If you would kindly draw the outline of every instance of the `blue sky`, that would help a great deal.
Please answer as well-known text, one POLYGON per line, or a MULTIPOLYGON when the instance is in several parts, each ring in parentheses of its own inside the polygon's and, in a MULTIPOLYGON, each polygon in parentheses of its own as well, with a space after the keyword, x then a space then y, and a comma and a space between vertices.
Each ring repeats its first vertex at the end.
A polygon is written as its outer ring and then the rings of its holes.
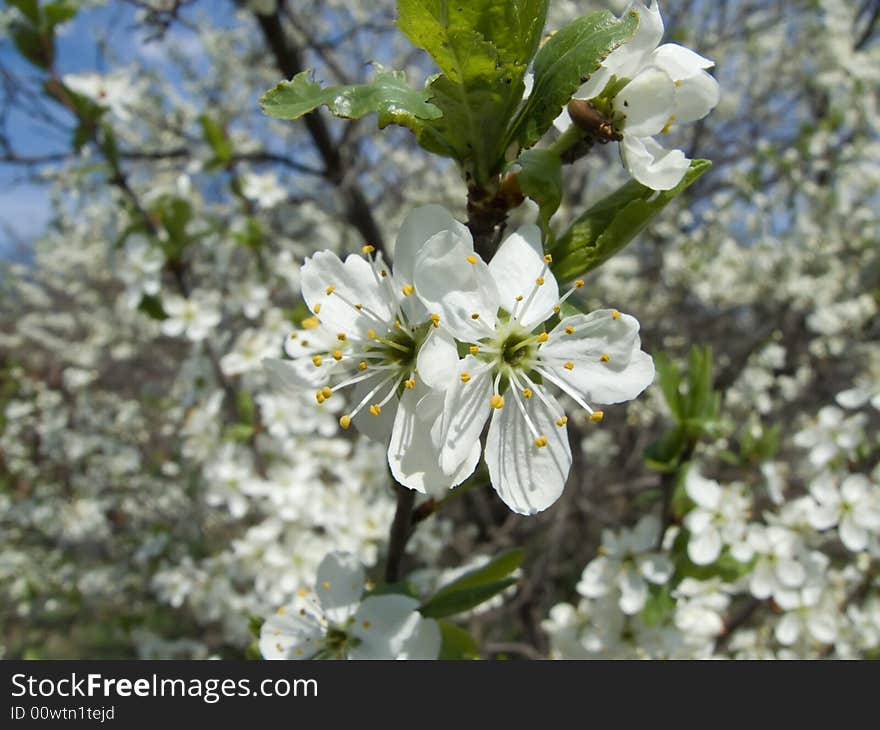
MULTIPOLYGON (((126 3, 111 2, 106 6, 81 12, 59 32, 57 65, 61 73, 109 70, 98 48, 99 38, 106 38, 113 58, 113 67, 135 61, 166 68, 166 78, 174 72, 165 64, 163 47, 167 44, 184 43, 192 39, 193 34, 182 26, 174 25, 163 43, 145 44, 145 34, 134 27, 135 10, 126 3)), ((17 242, 31 241, 45 229, 50 214, 46 186, 28 182, 28 169, 0 164, 0 260, 16 256, 13 249, 17 242)), ((69 141, 57 131, 13 111, 9 119, 9 129, 16 151, 23 155, 38 155, 68 150, 69 141)), ((9 39, 3 38, 0 42, 0 64, 15 73, 35 78, 35 70, 20 58, 9 39)), ((233 8, 230 3, 217 1, 210 3, 212 24, 233 23, 233 8)), ((183 10, 183 18, 193 19, 205 11, 196 7, 183 10)))

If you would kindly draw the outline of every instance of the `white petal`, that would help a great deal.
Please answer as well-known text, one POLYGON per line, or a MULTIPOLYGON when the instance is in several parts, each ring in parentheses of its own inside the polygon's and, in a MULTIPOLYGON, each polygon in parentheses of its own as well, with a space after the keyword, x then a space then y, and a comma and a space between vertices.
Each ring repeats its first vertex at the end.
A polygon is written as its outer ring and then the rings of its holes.
POLYGON ((612 73, 603 65, 592 74, 586 82, 581 85, 572 98, 580 100, 589 100, 594 98, 600 94, 611 79, 612 73))
POLYGON ((772 593, 776 584, 773 568, 767 560, 760 560, 752 573, 749 584, 750 590, 754 597, 762 600, 768 598, 772 593))
POLYGON ((834 642, 837 637, 837 623, 834 613, 823 611, 815 611, 810 613, 807 619, 807 628, 813 638, 822 643, 829 644, 834 642))
POLYGON ((685 481, 685 489, 688 496, 699 505, 709 510, 714 510, 719 506, 722 493, 720 485, 716 481, 703 477, 695 467, 688 470, 685 481))
POLYGON ((792 612, 783 616, 778 623, 775 630, 775 635, 778 641, 784 645, 791 645, 795 643, 800 635, 801 631, 801 622, 798 616, 792 612))
POLYGON ((552 412, 536 394, 527 399, 520 398, 525 410, 538 432, 547 439, 547 445, 541 448, 535 445, 535 438, 516 403, 514 393, 507 392, 504 407, 494 413, 487 437, 485 456, 493 486, 508 507, 519 514, 534 514, 548 508, 562 495, 572 461, 566 425, 557 426, 556 422, 563 413, 557 404, 552 412))
POLYGON ((873 489, 870 481, 864 474, 850 474, 841 483, 841 494, 846 502, 852 505, 856 505, 867 499, 869 492, 873 489))
POLYGON ((837 403, 843 407, 851 409, 855 409, 860 407, 870 400, 873 394, 872 388, 865 386, 848 389, 839 393, 836 397, 837 403))
POLYGON ((631 2, 627 9, 637 9, 639 16, 639 25, 633 38, 616 49, 606 59, 603 64, 611 73, 620 77, 632 77, 645 62, 649 55, 658 45, 663 35, 664 25, 656 0, 652 0, 650 5, 646 7, 642 2, 631 2))
POLYGON ((473 356, 469 355, 460 362, 459 370, 445 396, 440 434, 440 464, 443 471, 449 474, 454 473, 472 452, 474 442, 479 443, 479 438, 491 410, 492 382, 491 371, 473 356), (469 382, 463 382, 460 373, 467 373, 470 377, 469 382))
POLYGON ((581 595, 590 598, 595 598, 606 594, 612 586, 613 575, 611 563, 607 557, 599 556, 591 561, 585 568, 576 587, 577 592, 581 595))
POLYGON ((392 294, 379 284, 369 262, 360 255, 349 255, 344 263, 332 252, 322 250, 306 260, 300 272, 302 293, 306 303, 314 313, 318 307, 318 315, 323 325, 332 331, 366 338, 367 330, 381 327, 376 317, 383 322, 391 324, 395 319, 391 302, 392 294), (333 287, 331 294, 327 294, 328 287, 333 287), (355 309, 355 305, 362 305, 362 310, 355 309), (369 316, 368 311, 373 313, 373 317, 369 316))
MULTIPOLYGON (((383 442, 390 436, 394 423, 399 402, 395 394, 386 404, 381 406, 381 410, 376 416, 369 411, 369 406, 373 404, 379 404, 386 396, 393 385, 393 381, 384 385, 372 396, 368 402, 354 417, 352 421, 357 430, 368 438, 376 441, 383 442)), ((382 382, 387 373, 381 372, 371 378, 361 382, 355 386, 350 398, 351 410, 360 403, 362 399, 382 382)))
POLYGON ((406 641, 411 637, 418 624, 422 620, 417 611, 418 601, 408 596, 398 595, 382 595, 369 597, 363 601, 357 611, 350 633, 360 640, 360 644, 349 651, 349 659, 395 659, 402 651, 406 641))
POLYGON ((802 564, 796 560, 788 559, 782 559, 778 561, 776 568, 776 576, 782 585, 791 588, 796 588, 802 585, 806 577, 806 572, 802 564))
POLYGON ((670 190, 681 182, 690 165, 690 161, 681 150, 667 150, 649 137, 642 138, 625 135, 620 147, 624 165, 638 182, 654 190, 670 190))
POLYGON ((659 539, 661 528, 661 524, 659 518, 654 514, 647 514, 642 517, 632 529, 631 540, 632 549, 636 552, 644 552, 654 549, 657 545, 659 539))
POLYGON ((661 132, 674 114, 674 105, 676 90, 673 80, 662 70, 653 67, 649 67, 642 71, 619 92, 613 101, 615 111, 626 116, 623 126, 624 135, 638 137, 649 137, 661 132))
POLYGON ((704 57, 690 49, 675 43, 666 43, 656 48, 651 55, 647 62, 664 70, 673 80, 678 81, 697 75, 714 66, 714 62, 704 57))
POLYGON ((610 310, 598 310, 586 315, 577 315, 564 319, 551 333, 539 351, 540 363, 562 386, 588 403, 608 404, 622 402, 634 398, 654 380, 654 367, 651 357, 639 349, 638 322, 633 317, 610 310), (566 326, 574 329, 573 334, 565 334, 566 326), (564 366, 568 363, 573 364, 570 369, 564 366))
POLYGON ((641 611, 644 607, 648 592, 647 585, 642 576, 634 570, 627 569, 618 576, 618 586, 621 592, 619 603, 620 608, 626 615, 632 615, 641 611))
POLYGON ((439 625, 435 620, 419 617, 411 634, 405 641, 396 658, 403 660, 436 660, 439 655, 442 643, 442 637, 439 625))
POLYGON ((443 328, 432 328, 418 353, 417 362, 418 378, 431 387, 443 390, 447 389, 458 375, 459 358, 456 344, 453 337, 443 328))
POLYGON ((847 549, 853 552, 859 552, 866 549, 868 544, 868 534, 866 530, 859 526, 849 513, 842 518, 838 527, 838 533, 842 542, 847 549))
POLYGON ((464 225, 456 220, 450 212, 440 205, 430 204, 415 208, 406 216, 400 227, 394 250, 394 274, 403 284, 414 284, 415 265, 417 254, 430 238, 439 233, 447 231, 467 242, 471 240, 469 231, 464 225))
POLYGON ((674 571, 674 567, 668 556, 659 553, 655 553, 639 558, 639 569, 642 575, 648 580, 655 584, 661 585, 666 583, 671 577, 674 571))
POLYGON ((452 475, 445 474, 440 466, 438 450, 431 438, 431 428, 436 418, 442 417, 439 413, 432 419, 426 419, 424 400, 426 395, 442 400, 442 394, 433 394, 426 386, 417 384, 415 388, 405 390, 400 400, 388 449, 388 459, 392 474, 399 483, 418 492, 442 496, 443 492, 459 484, 473 472, 479 459, 481 449, 478 439, 473 442, 470 454, 452 475))
POLYGON ((687 547, 688 555, 693 562, 698 565, 707 565, 715 562, 721 553, 722 543, 721 537, 718 531, 714 527, 695 535, 692 535, 687 547))
POLYGON ((315 591, 324 613, 331 622, 338 626, 343 625, 356 610, 365 587, 365 576, 363 566, 354 554, 335 551, 327 554, 318 567, 315 591))
POLYGON ((676 83, 674 106, 675 124, 692 122, 703 118, 717 106, 720 98, 720 89, 717 81, 710 75, 705 72, 701 72, 676 83))
POLYGON ((549 270, 545 261, 540 229, 534 225, 527 225, 520 228, 505 239, 489 263, 489 269, 494 279, 500 298, 500 306, 510 313, 516 306, 518 311, 517 319, 529 331, 550 317, 559 299, 558 286, 554 276, 549 270), (543 285, 537 285, 536 280, 543 280, 543 285), (522 298, 517 308, 517 296, 522 298))
POLYGON ((488 267, 474 252, 469 240, 465 241, 450 232, 443 232, 432 237, 417 256, 414 279, 417 294, 430 313, 439 315, 441 325, 449 330, 456 338, 468 342, 475 342, 491 334, 495 324, 499 300, 497 289, 488 267), (478 320, 472 317, 478 313, 478 320))
POLYGON ((259 649, 264 659, 288 659, 292 660, 309 659, 322 648, 323 631, 316 617, 304 605, 300 600, 285 607, 265 620, 260 630, 259 649))
POLYGON ((567 108, 566 106, 554 120, 553 125, 559 133, 563 133, 569 129, 573 123, 567 108))
POLYGON ((295 360, 285 360, 278 358, 263 358, 262 363, 272 388, 280 392, 290 395, 300 394, 306 389, 312 389, 326 383, 330 372, 329 368, 315 367, 310 358, 299 358, 295 360))

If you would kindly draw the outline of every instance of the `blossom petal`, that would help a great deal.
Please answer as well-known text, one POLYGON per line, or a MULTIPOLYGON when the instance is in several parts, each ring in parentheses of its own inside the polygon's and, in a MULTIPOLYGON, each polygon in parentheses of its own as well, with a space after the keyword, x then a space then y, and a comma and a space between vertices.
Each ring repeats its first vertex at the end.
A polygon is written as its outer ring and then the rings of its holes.
POLYGON ((636 137, 626 134, 621 144, 621 153, 625 167, 637 181, 654 190, 670 190, 681 182, 690 165, 690 161, 681 150, 667 150, 649 137, 636 137))
POLYGON ((662 69, 675 81, 680 81, 699 74, 715 65, 713 61, 702 56, 691 49, 675 43, 666 43, 656 48, 646 62, 662 69))
POLYGON ((662 38, 664 30, 664 25, 656 0, 652 0, 650 5, 646 6, 641 2, 631 2, 626 10, 637 9, 639 16, 639 24, 635 34, 630 40, 613 51, 606 59, 603 64, 611 73, 619 77, 632 77, 641 68, 651 52, 656 48, 662 38))
POLYGON ((491 371, 473 356, 469 355, 461 361, 457 374, 445 395, 442 422, 439 430, 440 464, 443 471, 448 474, 454 473, 470 454, 475 442, 479 443, 479 438, 491 410, 490 400, 493 390, 491 371), (461 375, 466 373, 469 378, 465 383, 462 379, 461 375))
POLYGON ((474 253, 471 241, 461 239, 450 230, 433 236, 417 256, 414 278, 417 294, 430 313, 439 315, 441 325, 462 341, 475 342, 491 334, 495 324, 499 298, 495 283, 487 265, 474 253))
POLYGON ((539 351, 540 363, 566 391, 588 403, 609 404, 633 399, 652 383, 654 378, 654 366, 651 357, 639 349, 638 322, 633 317, 610 310, 598 310, 586 315, 577 315, 564 319, 551 333, 539 351), (571 328, 571 334, 566 334, 566 328, 571 328))
POLYGON ((489 269, 494 279, 500 298, 500 306, 510 313, 517 309, 517 318, 528 331, 550 317, 559 299, 558 285, 545 260, 540 229, 535 225, 525 225, 507 237, 498 249, 489 264, 489 269))
POLYGON ((443 328, 432 328, 419 350, 417 361, 418 378, 431 387, 445 390, 453 381, 458 374, 459 364, 458 350, 453 337, 443 328))
POLYGON ((309 659, 321 649, 324 632, 316 616, 305 606, 303 601, 298 601, 286 606, 268 618, 261 626, 259 644, 260 653, 266 660, 292 660, 309 659))
POLYGON ((717 105, 720 99, 720 88, 717 81, 705 71, 676 82, 674 106, 675 123, 683 123, 692 122, 703 118, 711 112, 717 105))
POLYGON ((404 642, 397 658, 403 660, 436 660, 440 653, 442 642, 442 637, 439 625, 435 620, 419 617, 411 634, 404 642))
POLYGON ((321 251, 306 259, 301 271, 301 287, 303 296, 310 309, 318 315, 323 325, 331 331, 366 338, 368 329, 376 329, 380 324, 376 318, 385 323, 393 323, 395 316, 390 302, 392 294, 381 286, 369 262, 360 255, 349 255, 343 263, 333 252, 321 251), (355 305, 359 305, 363 308, 358 312, 355 305))
POLYGON ((719 533, 715 528, 710 528, 702 532, 691 536, 687 546, 687 551, 690 558, 696 565, 707 565, 713 563, 720 555, 722 547, 722 541, 719 533))
POLYGON ((708 510, 714 510, 719 506, 722 493, 720 485, 716 481, 703 477, 695 467, 688 470, 685 481, 685 489, 688 496, 700 506, 708 510))
POLYGON ((645 604, 648 594, 648 589, 647 584, 640 574, 636 571, 632 569, 626 569, 618 575, 618 586, 621 592, 619 603, 621 611, 628 615, 633 615, 641 611, 645 604))
POLYGON ((315 590, 322 609, 327 618, 335 625, 341 626, 353 615, 358 606, 365 584, 365 575, 363 567, 357 557, 350 553, 336 551, 327 554, 318 567, 315 590))
POLYGON ((431 428, 435 420, 442 417, 441 413, 443 397, 441 393, 432 392, 425 385, 417 384, 415 388, 405 390, 400 400, 388 449, 388 459, 392 474, 399 483, 418 492, 441 496, 443 492, 459 484, 473 472, 479 459, 481 448, 478 438, 473 442, 470 453, 451 476, 441 470, 438 450, 431 438, 431 428), (440 401, 438 408, 430 408, 425 403, 426 398, 440 401))
POLYGON ((447 209, 440 205, 430 204, 417 207, 406 216, 400 227, 394 250, 394 274, 403 284, 414 284, 415 265, 417 256, 422 247, 436 234, 447 231, 464 241, 470 242, 471 236, 466 226, 455 219, 447 209))
MULTIPOLYGON (((562 494, 572 461, 566 425, 558 426, 557 422, 562 412, 558 405, 552 411, 537 395, 520 401, 539 434, 546 439, 546 445, 540 448, 535 445, 535 436, 529 428, 522 412, 514 400, 514 393, 509 393, 503 408, 494 413, 488 433, 485 451, 485 459, 488 466, 492 485, 508 507, 519 514, 535 514, 551 506, 562 494)), ((546 396, 552 404, 552 396, 546 396)))
POLYGON ((639 137, 649 137, 661 132, 674 114, 674 105, 676 94, 675 84, 668 74, 658 68, 648 67, 637 74, 616 96, 614 102, 614 109, 625 116, 624 135, 639 137))
MULTIPOLYGON (((372 440, 383 442, 388 438, 392 431, 398 406, 398 399, 394 395, 386 404, 381 406, 381 411, 375 415, 370 412, 369 406, 378 403, 385 398, 394 383, 390 382, 381 387, 370 399, 368 403, 353 417, 352 422, 361 434, 372 440)), ((351 396, 351 402, 354 407, 358 404, 375 388, 382 382, 384 373, 379 373, 373 377, 359 383, 355 386, 351 396)))
POLYGON ((396 659, 401 652, 407 640, 411 638, 421 619, 417 611, 419 602, 408 596, 393 594, 367 597, 357 609, 350 633, 361 642, 349 651, 349 659, 396 659))

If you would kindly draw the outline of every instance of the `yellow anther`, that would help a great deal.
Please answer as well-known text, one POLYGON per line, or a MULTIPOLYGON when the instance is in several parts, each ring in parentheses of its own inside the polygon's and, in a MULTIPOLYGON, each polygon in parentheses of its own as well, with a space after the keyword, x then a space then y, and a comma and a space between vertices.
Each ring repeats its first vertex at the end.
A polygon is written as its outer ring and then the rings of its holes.
POLYGON ((567 416, 563 416, 556 420, 556 424, 558 427, 562 427, 566 425, 568 420, 567 416))
POLYGON ((354 307, 357 311, 361 311, 363 307, 363 305, 359 303, 355 303, 354 307))
POLYGON ((368 329, 367 334, 368 338, 372 340, 373 340, 377 339, 377 335, 375 331, 372 329, 368 329))
POLYGON ((473 265, 477 263, 477 257, 473 255, 470 255, 466 257, 467 262, 473 265))
POLYGON ((599 422, 603 420, 604 416, 604 412, 599 410, 593 412, 590 417, 591 422, 599 422))
POLYGON ((564 363, 563 367, 568 370, 572 371, 574 367, 574 363, 570 361, 568 361, 564 363))
POLYGON ((515 297, 515 300, 518 302, 522 301, 525 298, 521 295, 519 295, 515 297))
POLYGON ((280 644, 282 643, 277 643, 276 646, 276 648, 279 653, 283 653, 284 650, 282 645, 280 644))
POLYGON ((290 339, 294 340, 298 337, 298 333, 295 332, 290 335, 290 339))
POLYGON ((326 590, 329 590, 331 587, 331 585, 329 581, 324 581, 322 584, 322 588, 326 590))
POLYGON ((675 115, 671 115, 668 120, 664 126, 661 130, 660 134, 667 134, 670 130, 672 124, 676 119, 675 115))
POLYGON ((330 387, 328 386, 324 386, 320 391, 323 396, 325 399, 329 399, 332 395, 332 391, 330 387))
POLYGON ((364 245, 361 250, 363 255, 367 255, 372 253, 375 251, 375 247, 371 245, 364 245))
POLYGON ((574 282, 575 287, 578 288, 582 288, 585 284, 584 280, 580 279, 579 279, 574 282))
POLYGON ((337 339, 340 341, 344 341, 348 338, 347 337, 345 333, 338 333, 337 335, 337 339))
POLYGON ((281 616, 282 616, 285 614, 286 608, 284 607, 279 607, 277 610, 277 614, 281 616))
POLYGON ((304 651, 301 647, 297 647, 295 650, 295 654, 298 656, 302 656, 304 652, 304 651))
POLYGON ((542 435, 534 440, 534 445, 538 448, 542 448, 547 446, 548 441, 546 437, 542 435))
POLYGON ((440 317, 440 315, 435 313, 431 313, 433 314, 430 314, 430 319, 432 323, 435 328, 439 327, 440 317))
POLYGON ((300 343, 302 347, 307 347, 309 343, 308 344, 308 340, 303 339, 300 343))
POLYGON ((528 388, 526 388, 522 390, 522 394, 526 399, 530 399, 533 395, 533 391, 528 388))
POLYGON ((475 320, 479 319, 480 316, 479 313, 474 312, 471 316, 472 319, 475 320))
POLYGON ((402 292, 404 296, 410 296, 414 291, 414 286, 410 284, 407 284, 402 287, 402 292))
POLYGON ((600 357, 600 361, 602 362, 606 362, 610 361, 610 356, 606 353, 602 353, 600 357))
POLYGON ((370 406, 369 410, 370 414, 374 416, 378 416, 381 412, 381 406, 377 404, 374 404, 370 406))
POLYGON ((542 332, 536 338, 539 343, 543 343, 546 342, 549 338, 549 334, 546 332, 542 332))
POLYGON ((406 389, 413 389, 415 386, 415 380, 413 379, 409 379, 403 382, 406 389))
POLYGON ((399 320, 395 320, 395 327, 398 329, 403 329, 403 327, 400 321, 399 320))
POLYGON ((318 391, 316 394, 316 399, 319 404, 322 404, 326 399, 322 393, 322 392, 318 391))
POLYGON ((471 376, 466 372, 462 372, 460 376, 461 382, 466 383, 470 381, 471 380, 471 376))
POLYGON ((549 254, 545 254, 543 258, 546 263, 550 264, 553 260, 552 255, 549 254))
POLYGON ((535 279, 535 283, 539 286, 543 285, 545 282, 544 277, 539 276, 535 279))
POLYGON ((320 313, 321 307, 321 303, 316 303, 314 306, 313 310, 315 314, 316 314, 320 313))
POLYGON ((342 415, 339 420, 339 425, 344 429, 349 429, 351 422, 351 417, 348 415, 342 415))
POLYGON ((337 349, 332 354, 334 360, 339 361, 341 360, 343 355, 342 351, 337 349))
POLYGON ((496 409, 500 409, 504 407, 504 398, 499 394, 494 394, 490 400, 490 404, 492 408, 496 409))
POLYGON ((574 333, 575 329, 574 327, 569 325, 564 328, 565 333, 570 335, 574 333))
POLYGON ((310 317, 303 320, 301 324, 304 329, 312 329, 318 327, 321 321, 316 317, 310 317))
POLYGON ((360 361, 358 365, 358 369, 362 371, 367 369, 367 365, 366 361, 360 361))
POLYGON ((558 305, 554 305, 553 308, 553 312, 557 314, 561 311, 561 307, 558 305))
POLYGON ((322 364, 322 357, 319 355, 315 355, 312 357, 312 361, 315 367, 320 367, 322 364))
POLYGON ((470 345, 469 350, 470 354, 475 355, 479 353, 479 346, 477 345, 470 345))
POLYGON ((335 286, 331 285, 325 289, 325 294, 329 296, 330 295, 335 291, 335 286))
POLYGON ((308 595, 308 589, 303 588, 298 590, 297 595, 304 598, 308 595))
POLYGON ((364 629, 368 629, 370 628, 372 624, 367 620, 362 621, 362 625, 364 629))
POLYGON ((619 319, 621 315, 619 311, 615 309, 616 310, 612 310, 612 318, 615 320, 619 319))

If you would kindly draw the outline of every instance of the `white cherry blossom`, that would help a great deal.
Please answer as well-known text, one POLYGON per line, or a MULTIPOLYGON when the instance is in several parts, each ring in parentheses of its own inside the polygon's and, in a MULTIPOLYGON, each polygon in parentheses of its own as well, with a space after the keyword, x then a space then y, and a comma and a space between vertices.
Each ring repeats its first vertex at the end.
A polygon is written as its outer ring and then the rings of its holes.
POLYGON ((327 555, 318 568, 316 583, 313 592, 303 589, 298 592, 296 599, 265 621, 261 628, 259 645, 262 656, 267 659, 437 659, 441 642, 440 629, 435 620, 423 618, 418 611, 419 601, 408 596, 393 594, 363 597, 366 584, 364 570, 356 557, 349 553, 334 552, 327 555))
POLYGON ((850 474, 838 482, 831 474, 823 474, 811 483, 810 490, 813 500, 808 518, 812 526, 818 530, 826 530, 836 526, 841 541, 846 548, 854 552, 865 550, 869 546, 870 535, 880 533, 880 486, 873 484, 869 478, 862 474, 850 474))
POLYGON ((420 251, 415 262, 415 286, 437 329, 448 337, 437 340, 433 349, 432 387, 445 389, 442 416, 431 433, 440 450, 439 466, 447 474, 455 474, 465 464, 470 465, 483 428, 491 418, 485 450, 491 481, 502 500, 516 513, 533 514, 548 508, 561 495, 571 464, 566 415, 549 386, 559 387, 598 422, 603 414, 588 403, 613 404, 636 398, 654 379, 653 359, 640 349, 638 320, 612 308, 564 317, 548 332, 545 323, 560 314, 561 304, 584 283, 579 280, 560 298, 557 282, 550 269, 551 258, 543 253, 539 228, 530 224, 507 237, 488 265, 475 253, 469 231, 461 228, 448 229, 433 236, 420 251), (460 361, 452 337, 461 342, 467 353, 460 361))
POLYGON ((750 505, 749 499, 738 486, 723 487, 715 481, 703 477, 696 468, 691 468, 685 479, 686 494, 697 504, 685 517, 684 524, 690 534, 687 549, 690 559, 698 565, 709 565, 718 559, 725 545, 733 547, 734 557, 742 556, 750 505))

